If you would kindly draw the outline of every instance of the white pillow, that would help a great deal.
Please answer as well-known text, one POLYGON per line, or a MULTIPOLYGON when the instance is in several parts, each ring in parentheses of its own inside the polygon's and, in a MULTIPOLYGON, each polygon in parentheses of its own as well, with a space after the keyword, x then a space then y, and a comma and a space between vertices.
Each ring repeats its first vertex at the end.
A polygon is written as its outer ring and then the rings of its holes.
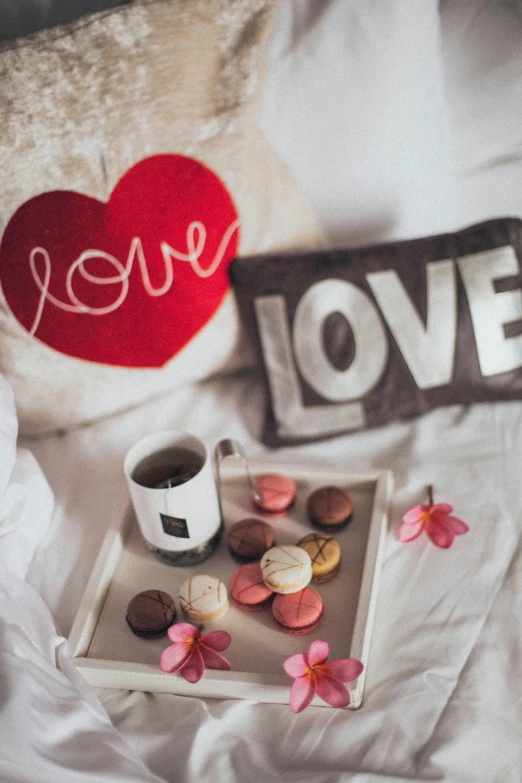
POLYGON ((358 0, 318 3, 313 0, 288 0, 283 3, 271 40, 268 74, 259 119, 266 135, 302 184, 328 231, 332 245, 434 234, 454 228, 454 205, 451 172, 451 160, 441 55, 438 1, 406 2, 399 0, 365 3, 358 0))
POLYGON ((446 0, 441 7, 443 57, 445 66, 447 96, 454 144, 455 168, 458 202, 457 220, 460 225, 506 215, 522 217, 522 2, 493 2, 489 0, 446 0))
POLYGON ((30 433, 63 428, 106 416, 191 381, 249 364, 227 274, 228 263, 236 255, 321 245, 321 232, 306 198, 253 121, 262 82, 265 41, 278 0, 215 0, 203 4, 196 0, 137 0, 130 4, 0 45, 0 200, 0 369, 14 390, 21 432, 30 433))

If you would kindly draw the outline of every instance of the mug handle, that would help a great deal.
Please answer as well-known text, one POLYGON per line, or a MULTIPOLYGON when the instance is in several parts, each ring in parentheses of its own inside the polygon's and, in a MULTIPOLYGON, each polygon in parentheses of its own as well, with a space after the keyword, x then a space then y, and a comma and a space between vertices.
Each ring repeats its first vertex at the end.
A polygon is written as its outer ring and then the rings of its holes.
POLYGON ((240 458, 243 463, 251 493, 254 501, 260 505, 262 504, 262 500, 257 481, 252 475, 242 445, 235 439, 227 438, 219 441, 216 446, 214 452, 214 459, 216 468, 218 493, 221 501, 221 483, 220 466, 223 459, 232 456, 240 458))

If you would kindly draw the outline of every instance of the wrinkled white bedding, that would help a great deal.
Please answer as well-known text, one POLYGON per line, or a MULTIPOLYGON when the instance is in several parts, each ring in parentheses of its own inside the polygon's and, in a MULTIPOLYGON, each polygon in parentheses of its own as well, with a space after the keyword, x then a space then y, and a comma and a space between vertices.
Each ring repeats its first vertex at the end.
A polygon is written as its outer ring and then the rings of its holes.
MULTIPOLYGON (((16 425, 9 391, 0 384, 0 704, 0 779, 7 781, 171 781, 191 783, 296 781, 301 782, 428 780, 517 783, 522 779, 522 757, 519 750, 522 722, 522 554, 519 535, 522 527, 522 403, 509 403, 445 408, 414 420, 310 445, 267 451, 259 442, 263 403, 260 380, 252 373, 186 387, 136 409, 75 431, 22 442, 16 453, 16 425), (354 471, 372 467, 393 469, 396 484, 363 706, 358 712, 310 708, 296 717, 287 706, 200 699, 101 689, 94 694, 64 657, 63 646, 114 506, 125 485, 121 464, 128 446, 148 431, 168 426, 192 431, 212 446, 223 436, 238 438, 252 459, 326 464, 354 471), (449 502, 472 529, 448 551, 437 550, 424 538, 404 546, 396 540, 403 511, 421 501, 427 483, 434 483, 437 500, 449 502)), ((421 4, 391 3, 383 24, 381 4, 331 0, 319 6, 298 0, 285 4, 273 38, 267 90, 260 117, 268 135, 306 187, 335 243, 430 233, 499 214, 522 215, 520 187, 522 103, 514 98, 522 89, 522 15, 513 3, 447 1, 421 4), (386 89, 379 88, 383 59, 390 65, 386 89), (401 51, 400 67, 393 72, 394 52, 401 51), (409 136, 400 137, 405 111, 409 136), (306 123, 317 106, 312 129, 306 123)))
POLYGON ((39 594, 25 579, 34 554, 49 530, 53 509, 53 493, 31 452, 16 447, 17 421, 11 391, 4 379, 0 379, 0 557, 2 561, 0 576, 0 707, 2 720, 0 738, 0 779, 4 781, 92 781, 96 780, 151 781, 156 779, 148 773, 138 756, 124 741, 111 724, 92 691, 78 674, 64 652, 65 640, 56 627, 51 613, 39 594))
MULTIPOLYGON (((310 709, 295 717, 286 706, 189 699, 180 697, 102 690, 97 693, 117 728, 156 774, 168 781, 189 780, 277 780, 284 771, 290 780, 372 780, 378 776, 420 779, 474 780, 519 779, 522 769, 517 753, 522 689, 515 674, 522 649, 517 617, 517 583, 521 579, 518 537, 522 519, 518 473, 521 436, 520 404, 442 409, 415 421, 332 441, 268 454, 269 459, 327 463, 353 470, 374 466, 392 466, 397 482, 363 708, 355 713, 310 709), (453 501, 456 511, 470 523, 471 532, 446 553, 420 540, 407 546, 395 540, 402 511, 419 500, 427 481, 433 481, 438 497, 453 501), (502 757, 492 752, 493 738, 504 748, 502 757), (483 758, 479 767, 473 759, 479 751, 483 758)), ((74 451, 80 465, 98 453, 107 482, 115 488, 121 481, 121 458, 129 442, 153 426, 187 426, 213 444, 224 434, 239 438, 254 458, 262 451, 247 429, 258 418, 259 390, 255 377, 216 382, 186 391, 183 399, 167 398, 116 418, 50 441, 48 437, 31 447, 43 464, 51 442, 66 464, 74 451), (253 399, 247 422, 241 414, 253 399)), ((60 475, 49 468, 57 497, 75 500, 67 513, 68 535, 51 526, 36 554, 29 580, 50 604, 60 594, 55 613, 67 633, 94 550, 81 542, 103 536, 110 499, 86 473, 60 475), (83 535, 72 532, 83 524, 83 535)), ((67 715, 53 685, 45 706, 58 731, 27 736, 34 757, 55 758, 67 715)), ((81 731, 74 760, 80 769, 89 769, 92 743, 111 741, 108 725, 101 739, 81 731)), ((59 644, 48 616, 37 645, 46 650, 59 644)), ((92 719, 93 709, 76 693, 75 707, 92 719)), ((26 750, 18 779, 45 779, 22 776, 28 755, 26 750)), ((113 780, 108 765, 99 779, 113 780)), ((27 717, 18 715, 17 727, 26 724, 27 717)), ((14 615, 25 616, 26 601, 14 615)), ((66 730, 75 736, 74 722, 66 730)))

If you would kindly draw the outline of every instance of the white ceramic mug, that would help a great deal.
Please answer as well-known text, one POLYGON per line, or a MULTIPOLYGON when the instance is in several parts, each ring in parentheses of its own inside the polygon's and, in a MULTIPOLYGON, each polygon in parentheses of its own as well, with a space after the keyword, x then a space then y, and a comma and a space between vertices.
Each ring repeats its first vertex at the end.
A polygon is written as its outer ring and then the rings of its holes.
POLYGON ((174 565, 189 565, 201 562, 213 553, 219 542, 223 528, 222 517, 211 457, 205 445, 193 435, 174 430, 166 430, 144 437, 131 447, 125 458, 124 469, 134 509, 141 532, 150 550, 164 560, 174 565), (136 481, 135 470, 147 459, 173 448, 187 449, 197 455, 201 464, 197 473, 183 482, 173 486, 150 487, 136 481))

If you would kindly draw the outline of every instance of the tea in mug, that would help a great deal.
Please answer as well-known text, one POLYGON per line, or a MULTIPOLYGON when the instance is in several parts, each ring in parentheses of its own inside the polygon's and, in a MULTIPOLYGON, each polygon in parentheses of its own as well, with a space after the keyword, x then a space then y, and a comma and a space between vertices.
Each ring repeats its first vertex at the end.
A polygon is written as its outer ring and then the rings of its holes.
POLYGON ((203 459, 201 455, 189 448, 173 446, 159 450, 149 455, 139 462, 132 474, 132 479, 137 483, 148 488, 164 488, 175 487, 188 481, 198 474, 203 466, 203 459))

